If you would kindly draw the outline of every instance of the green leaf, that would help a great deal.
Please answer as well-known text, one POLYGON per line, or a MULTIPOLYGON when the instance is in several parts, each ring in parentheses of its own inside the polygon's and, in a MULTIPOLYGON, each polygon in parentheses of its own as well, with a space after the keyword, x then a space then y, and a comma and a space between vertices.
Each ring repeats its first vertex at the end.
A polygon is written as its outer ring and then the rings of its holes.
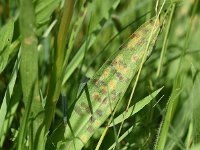
POLYGON ((200 74, 199 72, 197 76, 196 77, 196 81, 195 79, 194 85, 192 91, 192 95, 191 99, 193 111, 193 119, 192 117, 193 125, 193 134, 194 142, 195 144, 200 143, 200 99, 199 101, 200 93, 200 74))
MULTIPOLYGON (((10 102, 8 105, 7 112, 5 119, 3 123, 3 128, 1 132, 0 143, 0 148, 2 148, 6 138, 7 138, 8 134, 11 129, 10 128, 13 122, 14 117, 16 117, 16 112, 22 95, 21 86, 20 82, 16 81, 10 102)), ((9 98, 7 97, 8 102, 10 100, 8 100, 9 98)))
POLYGON ((5 48, 7 46, 11 43, 13 35, 14 27, 14 21, 11 19, 9 22, 0 29, 0 56, 2 52, 5 48))
POLYGON ((14 21, 11 19, 8 23, 1 28, 0 33, 0 74, 3 71, 8 63, 9 59, 9 57, 13 52, 15 49, 15 44, 17 43, 12 43, 14 44, 10 45, 13 37, 14 27, 14 21))
POLYGON ((42 105, 40 99, 38 79, 38 54, 37 45, 38 41, 35 32, 36 25, 35 18, 35 14, 34 7, 32 1, 33 0, 21 0, 20 3, 20 16, 19 21, 20 25, 21 43, 21 56, 20 73, 23 96, 23 98, 25 106, 25 111, 20 125, 18 141, 18 149, 23 150, 25 145, 25 139, 29 132, 32 136, 32 140, 30 140, 30 144, 32 149, 36 149, 39 147, 43 147, 45 143, 45 138, 42 131, 43 131, 41 127, 39 126, 42 124, 40 116, 38 113, 43 110, 42 105), (27 130, 28 124, 30 117, 35 117, 34 121, 30 130, 27 130))
POLYGON ((62 1, 60 0, 38 0, 36 4, 35 13, 37 14, 36 17, 36 23, 38 24, 42 24, 48 21, 50 18, 52 14, 55 9, 56 8, 58 7, 60 2, 62 1))
POLYGON ((13 93, 13 89, 16 81, 17 75, 19 68, 20 61, 19 56, 18 54, 18 57, 15 63, 15 65, 13 69, 12 75, 11 76, 10 81, 7 88, 4 96, 2 106, 1 104, 0 115, 0 138, 2 137, 3 133, 3 126, 6 114, 7 114, 8 110, 8 105, 9 107, 11 97, 13 93))
POLYGON ((21 41, 17 40, 15 41, 10 45, 1 53, 0 58, 0 73, 3 71, 8 64, 11 59, 10 55, 11 56, 12 55, 13 57, 16 53, 17 54, 18 49, 20 42, 21 41))
MULTIPOLYGON (((133 125, 132 127, 131 127, 122 135, 118 138, 118 142, 121 142, 124 138, 130 134, 134 127, 133 125)), ((114 148, 115 148, 116 144, 116 142, 114 143, 110 146, 108 150, 110 150, 114 148)))
MULTIPOLYGON (((162 89, 161 87, 160 89, 159 89, 155 91, 151 94, 138 102, 134 105, 129 108, 128 111, 125 111, 113 120, 113 121, 115 124, 116 125, 120 123, 124 120, 132 116, 138 112, 142 109, 153 100, 162 89)), ((112 124, 109 126, 111 127, 114 125, 112 124)))

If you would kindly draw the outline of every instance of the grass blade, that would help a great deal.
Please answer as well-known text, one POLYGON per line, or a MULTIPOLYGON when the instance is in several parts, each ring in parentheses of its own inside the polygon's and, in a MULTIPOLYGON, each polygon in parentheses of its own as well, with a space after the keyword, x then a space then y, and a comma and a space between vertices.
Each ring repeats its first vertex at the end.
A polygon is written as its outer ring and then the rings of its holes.
POLYGON ((5 47, 9 45, 10 45, 10 44, 12 40, 14 29, 14 21, 12 20, 10 20, 7 24, 2 27, 0 31, 0 54, 1 54, 5 47))
POLYGON ((2 27, 0 31, 0 74, 3 71, 8 62, 9 55, 12 53, 13 48, 11 48, 11 43, 13 35, 14 29, 14 21, 12 20, 10 20, 7 24, 2 27))
POLYGON ((36 17, 36 21, 37 25, 41 25, 45 23, 46 23, 49 19, 50 21, 51 15, 53 12, 59 5, 61 1, 62 0, 37 0, 35 6, 36 4, 35 13, 37 14, 36 17))
POLYGON ((69 29, 70 24, 73 12, 74 5, 75 1, 73 0, 65 0, 63 11, 63 15, 62 15, 60 24, 57 37, 56 40, 55 48, 56 48, 54 52, 54 60, 49 84, 46 102, 45 107, 45 116, 44 120, 45 126, 45 132, 48 133, 54 113, 56 108, 56 104, 58 100, 61 91, 62 83, 63 71, 63 67, 65 59, 65 49, 67 36, 69 29))
MULTIPOLYGON (((132 127, 131 127, 128 129, 127 130, 125 133, 118 138, 118 142, 120 142, 131 133, 134 127, 133 125, 132 127)), ((110 150, 116 147, 116 143, 113 143, 109 148, 108 150, 110 150)))
POLYGON ((18 55, 18 58, 15 63, 15 65, 13 69, 12 75, 11 76, 10 81, 4 96, 0 111, 0 139, 3 135, 3 126, 5 119, 6 114, 8 113, 8 109, 10 102, 11 97, 13 93, 14 86, 16 81, 17 75, 19 69, 20 59, 18 55))
POLYGON ((199 112, 200 108, 200 103, 199 99, 198 99, 200 95, 199 90, 200 92, 200 75, 199 72, 197 76, 196 77, 196 81, 195 79, 194 86, 192 92, 192 99, 191 99, 193 111, 193 119, 192 117, 193 125, 193 134, 194 144, 196 144, 200 143, 200 110, 199 112))
MULTIPOLYGON (((194 22, 194 16, 197 9, 198 3, 200 1, 196 0, 194 3, 194 5, 192 11, 192 16, 189 23, 188 29, 186 35, 184 46, 179 63, 179 65, 174 82, 173 87, 170 98, 166 107, 166 113, 164 117, 162 124, 161 122, 161 127, 159 131, 159 135, 157 139, 157 141, 155 147, 156 150, 163 150, 165 147, 165 145, 167 138, 169 130, 169 127, 173 118, 178 102, 178 97, 182 89, 182 78, 181 74, 183 73, 183 65, 184 57, 189 45, 189 34, 190 36, 192 26, 194 22)), ((176 3, 172 4, 175 5, 176 5, 176 3)))
POLYGON ((65 69, 65 65, 66 66, 68 62, 69 56, 73 48, 76 36, 77 36, 78 32, 80 29, 84 19, 87 12, 88 2, 88 0, 85 0, 82 5, 79 16, 73 27, 71 35, 69 41, 68 46, 69 44, 67 51, 67 53, 65 59, 64 63, 65 61, 64 67, 65 69))
MULTIPOLYGON (((27 134, 27 127, 30 111, 31 113, 31 105, 33 104, 32 115, 35 117, 36 114, 37 116, 38 111, 41 111, 42 105, 41 105, 38 87, 38 61, 37 38, 35 34, 35 29, 36 27, 34 6, 33 5, 32 0, 21 0, 20 3, 20 21, 19 19, 20 26, 20 30, 22 38, 21 39, 21 61, 20 68, 21 82, 23 95, 23 99, 25 104, 25 113, 23 117, 21 126, 20 126, 18 142, 18 149, 22 150, 22 149, 26 148, 24 146, 24 139, 27 134)), ((38 131, 38 120, 36 120, 33 129, 34 136, 34 140, 38 140, 35 136, 38 131)), ((40 139, 41 145, 45 142, 41 140, 40 139)))
POLYGON ((163 62, 164 55, 166 52, 168 42, 168 38, 170 30, 172 18, 174 13, 175 7, 175 5, 173 5, 172 10, 170 14, 169 21, 167 25, 164 39, 162 48, 161 52, 160 59, 157 71, 157 75, 158 77, 161 71, 161 69, 163 62))
MULTIPOLYGON (((20 82, 16 82, 15 85, 12 95, 7 111, 6 117, 3 123, 3 129, 2 133, 0 133, 2 135, 0 139, 0 148, 3 148, 3 143, 4 145, 5 140, 9 133, 9 130, 13 122, 15 115, 16 117, 16 112, 19 105, 20 99, 22 96, 21 86, 20 82)), ((18 65, 18 69, 19 71, 19 67, 18 65)), ((16 60, 19 61, 19 59, 16 60)))
MULTIPOLYGON (((134 105, 130 107, 129 108, 125 113, 125 111, 121 114, 115 118, 114 118, 113 122, 114 120, 115 125, 119 124, 120 123, 128 118, 132 116, 138 112, 142 109, 153 100, 162 89, 161 87, 160 89, 159 89, 155 91, 151 94, 138 102, 134 105)), ((109 126, 111 127, 114 125, 112 124, 109 126)))
POLYGON ((0 73, 3 72, 3 71, 8 64, 9 62, 12 58, 10 56, 14 57, 18 50, 20 43, 20 42, 21 41, 17 40, 15 41, 5 49, 6 50, 2 52, 0 56, 0 73))

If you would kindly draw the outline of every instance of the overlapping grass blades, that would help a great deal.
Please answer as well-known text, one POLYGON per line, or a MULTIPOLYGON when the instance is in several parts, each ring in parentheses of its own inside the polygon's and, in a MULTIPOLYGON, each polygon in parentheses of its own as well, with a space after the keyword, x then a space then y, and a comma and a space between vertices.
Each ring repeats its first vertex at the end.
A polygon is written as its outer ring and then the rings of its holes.
MULTIPOLYGON (((153 100, 162 89, 163 88, 161 88, 157 90, 152 93, 148 96, 138 102, 134 105, 128 108, 129 109, 125 111, 115 118, 113 120, 116 126, 119 122, 120 123, 124 120, 125 120, 130 117, 137 113, 138 112, 144 107, 152 101, 150 100, 153 100)), ((111 127, 114 125, 112 124, 109 126, 111 127)))
POLYGON ((16 59, 15 65, 13 69, 12 75, 11 76, 10 81, 5 93, 1 107, 0 112, 0 140, 5 133, 6 133, 3 127, 4 127, 5 119, 7 118, 5 118, 7 113, 9 113, 8 110, 8 109, 10 106, 10 101, 13 94, 13 91, 15 84, 18 73, 20 61, 20 56, 18 56, 17 61, 16 59))
MULTIPOLYGON (((178 98, 180 93, 183 89, 183 77, 182 75, 184 66, 181 64, 183 63, 185 54, 189 46, 189 39, 191 32, 192 26, 194 22, 193 18, 197 10, 197 8, 199 1, 197 0, 194 3, 192 11, 192 16, 188 25, 188 29, 186 33, 186 36, 183 49, 181 53, 181 55, 179 63, 179 67, 176 74, 176 78, 175 78, 172 91, 166 107, 166 113, 165 115, 159 131, 159 135, 157 139, 157 144, 156 142, 155 149, 158 150, 163 150, 165 146, 168 136, 169 128, 175 113, 178 102, 178 98)), ((173 4, 173 8, 175 9, 175 5, 177 4, 173 4)))
POLYGON ((120 0, 116 0, 108 11, 109 12, 105 13, 105 16, 100 16, 102 17, 99 22, 99 23, 96 27, 96 29, 95 27, 89 36, 88 35, 89 42, 86 40, 82 45, 76 54, 67 66, 64 77, 62 84, 64 85, 68 79, 81 62, 83 60, 84 56, 85 48, 87 44, 87 48, 89 49, 92 45, 96 39, 98 34, 99 34, 102 28, 108 19, 110 19, 111 13, 116 9, 120 2, 120 0))
POLYGON ((113 111, 117 104, 124 94, 133 76, 136 74, 143 59, 143 57, 145 61, 147 53, 151 53, 151 51, 154 45, 160 30, 161 24, 157 17, 147 22, 138 29, 133 35, 136 38, 131 39, 123 46, 121 50, 110 57, 107 61, 87 84, 86 89, 77 101, 74 107, 71 117, 65 130, 66 130, 65 136, 66 140, 59 144, 59 148, 64 149, 62 148, 69 149, 81 149, 84 145, 94 133, 97 128, 104 122, 106 118, 108 118, 111 113, 108 112, 111 108, 111 112, 113 111), (127 82, 122 81, 124 80, 119 81, 119 79, 115 78, 115 74, 113 74, 108 70, 108 75, 109 79, 105 80, 103 73, 107 70, 113 67, 111 62, 119 61, 119 59, 124 58, 124 64, 128 66, 126 75, 130 77, 127 82), (101 82, 105 82, 105 88, 112 88, 107 85, 111 80, 115 80, 118 85, 120 96, 117 96, 116 101, 117 102, 113 102, 110 97, 111 92, 98 93, 103 88, 101 84, 97 86, 95 82, 101 82), (99 103, 94 97, 94 93, 98 95, 102 102, 99 103), (94 117, 97 116, 93 115, 99 111, 102 111, 98 119, 94 117), (137 57, 135 61, 131 62, 130 56, 137 57), (94 122, 98 122, 98 126, 90 122, 92 117, 94 122), (104 104, 103 99, 107 99, 107 97, 109 102, 103 106, 104 104), (138 47, 137 42, 142 42, 142 46, 138 47), (91 113, 87 112, 87 111, 91 111, 91 113), (94 82, 93 80, 98 80, 94 82), (128 50, 132 50, 128 52, 128 50), (106 96, 108 93, 108 97, 106 96), (92 128, 91 130, 88 128, 92 128), (84 108, 86 111, 85 113, 84 108))

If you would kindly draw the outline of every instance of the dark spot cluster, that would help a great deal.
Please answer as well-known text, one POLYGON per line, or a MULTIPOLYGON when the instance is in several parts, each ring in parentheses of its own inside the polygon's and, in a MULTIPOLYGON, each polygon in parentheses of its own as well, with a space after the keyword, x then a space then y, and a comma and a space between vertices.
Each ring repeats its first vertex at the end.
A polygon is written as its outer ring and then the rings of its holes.
POLYGON ((81 105, 82 108, 88 113, 92 112, 91 111, 89 107, 86 103, 82 102, 81 105))
POLYGON ((101 102, 101 96, 98 94, 94 94, 93 97, 94 100, 98 102, 101 102))
MULTIPOLYGON (((107 86, 108 86, 106 82, 105 82, 101 80, 96 79, 92 80, 92 82, 96 87, 100 93, 105 95, 107 92, 107 86)), ((100 96, 100 95, 95 98, 97 100, 98 100, 100 96)))
POLYGON ((152 19, 148 22, 152 25, 154 24, 154 23, 153 19, 152 19))
POLYGON ((114 60, 113 61, 111 64, 112 66, 115 65, 113 66, 119 65, 125 68, 128 66, 123 62, 124 61, 118 60, 120 61, 114 60))
POLYGON ((90 123, 94 123, 95 119, 96 120, 94 116, 91 116, 90 119, 90 123))
POLYGON ((119 48, 119 50, 121 50, 127 47, 127 44, 126 43, 122 44, 119 48))
POLYGON ((94 123, 97 119, 95 118, 98 118, 102 116, 103 116, 103 111, 101 109, 97 109, 94 114, 90 117, 90 123, 87 128, 87 131, 91 133, 94 132, 95 127, 94 123), (95 116, 97 117, 94 117, 95 116))
POLYGON ((86 103, 82 102, 80 105, 76 104, 74 108, 74 111, 79 115, 90 114, 92 111, 86 103))
POLYGON ((107 86, 102 86, 98 89, 100 89, 100 93, 104 95, 106 95, 108 93, 107 86))
POLYGON ((91 79, 92 83, 96 85, 97 86, 106 86, 107 84, 105 82, 98 79, 91 79))
POLYGON ((146 34, 150 32, 149 28, 144 28, 142 32, 144 33, 142 34, 146 34))
POLYGON ((103 114, 102 110, 98 109, 97 109, 95 113, 95 115, 96 113, 98 117, 101 117, 103 114))
POLYGON ((81 108, 82 107, 80 107, 77 105, 75 105, 74 110, 79 116, 80 114, 80 116, 84 114, 84 113, 81 108))
POLYGON ((142 40, 144 39, 141 39, 136 43, 138 47, 139 45, 140 47, 144 45, 146 43, 142 40))
POLYGON ((129 37, 133 39, 133 38, 137 38, 136 39, 140 37, 139 34, 134 33, 129 37))
POLYGON ((102 102, 103 105, 107 105, 108 104, 108 100, 107 97, 105 97, 102 102))
POLYGON ((117 92, 114 90, 110 93, 112 94, 112 101, 115 101, 118 96, 117 92))
POLYGON ((93 125, 89 125, 87 128, 87 130, 89 133, 93 133, 94 132, 94 128, 93 125))
POLYGON ((118 76, 119 81, 123 81, 123 79, 124 79, 122 74, 114 67, 112 67, 112 71, 115 75, 116 73, 117 78, 118 76))

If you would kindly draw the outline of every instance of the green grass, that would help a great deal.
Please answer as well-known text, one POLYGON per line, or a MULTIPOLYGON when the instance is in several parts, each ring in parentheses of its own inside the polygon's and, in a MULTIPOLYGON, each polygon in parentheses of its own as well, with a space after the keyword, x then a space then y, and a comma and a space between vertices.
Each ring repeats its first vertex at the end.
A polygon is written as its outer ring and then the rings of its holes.
POLYGON ((198 150, 200 143, 200 103, 199 98, 200 84, 199 67, 200 53, 200 28, 199 24, 200 20, 200 5, 199 0, 125 0, 111 0, 107 1, 97 0, 13 0, 0 0, 0 149, 16 149, 20 150, 27 149, 39 150, 44 149, 66 149, 73 150, 114 149, 175 150, 198 150), (100 93, 100 98, 107 98, 108 103, 104 106, 93 98, 94 93, 98 93, 100 88, 104 88, 102 83, 97 86, 91 81, 98 80, 106 67, 112 68, 111 61, 122 54, 119 62, 130 66, 130 72, 121 71, 122 78, 129 77, 127 82, 119 81, 116 75, 108 71, 108 78, 102 78, 106 85, 104 89, 105 93, 100 93), (130 40, 130 35, 135 32, 137 34, 142 33, 140 39, 144 42, 137 46, 137 36, 130 40), (160 24, 155 24, 151 26, 149 22, 151 18, 160 20, 160 24), (115 95, 117 100, 113 102, 113 92, 110 87, 114 88, 121 95, 115 95), (134 62, 129 61, 130 56, 139 57, 138 61, 134 62), (128 53, 127 42, 132 42, 130 49, 136 50, 128 53), (113 82, 117 81, 116 87, 113 82))

